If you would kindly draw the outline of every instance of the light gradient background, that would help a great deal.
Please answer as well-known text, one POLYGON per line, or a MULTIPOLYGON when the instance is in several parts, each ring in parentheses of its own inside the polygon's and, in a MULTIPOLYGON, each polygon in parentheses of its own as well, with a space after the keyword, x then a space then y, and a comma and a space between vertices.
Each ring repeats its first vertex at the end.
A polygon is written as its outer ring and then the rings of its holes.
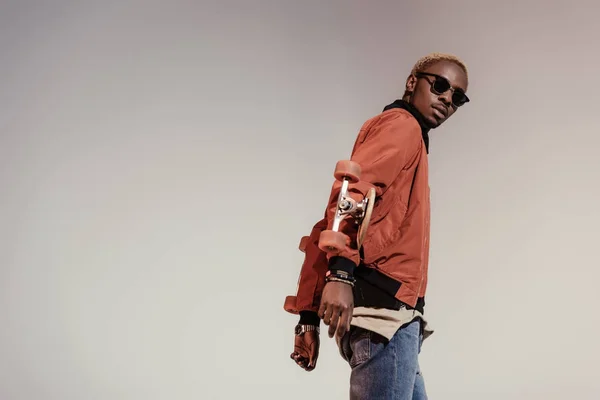
POLYGON ((600 222, 599 103, 598 6, 591 1, 287 1, 104 1, 1 1, 0 20, 0 400, 346 399, 349 369, 325 334, 318 369, 307 374, 289 360, 296 318, 282 311, 284 296, 294 293, 303 256, 297 249, 298 241, 322 215, 337 159, 347 158, 361 124, 401 95, 406 76, 415 59, 432 51, 455 52, 470 66, 472 102, 431 135, 432 245, 427 314, 437 331, 424 345, 421 359, 430 399, 600 399, 598 290, 600 222))

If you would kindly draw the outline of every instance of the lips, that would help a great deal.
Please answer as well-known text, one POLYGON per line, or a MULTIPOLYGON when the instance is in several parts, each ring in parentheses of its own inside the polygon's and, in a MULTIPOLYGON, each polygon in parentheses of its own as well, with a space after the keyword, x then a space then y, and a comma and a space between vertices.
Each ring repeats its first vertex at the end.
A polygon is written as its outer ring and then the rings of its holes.
POLYGON ((448 116, 448 109, 445 107, 444 106, 435 104, 435 105, 431 106, 436 110, 445 118, 448 116))

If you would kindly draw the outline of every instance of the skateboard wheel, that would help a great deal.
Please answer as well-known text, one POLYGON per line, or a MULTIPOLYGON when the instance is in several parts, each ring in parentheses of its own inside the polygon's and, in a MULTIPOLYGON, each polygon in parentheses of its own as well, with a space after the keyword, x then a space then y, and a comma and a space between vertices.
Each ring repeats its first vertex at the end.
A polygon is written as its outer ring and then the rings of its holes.
POLYGON ((306 244, 307 246, 308 240, 311 238, 308 236, 303 236, 299 244, 299 250, 304 253, 306 249, 306 244))
POLYGON ((295 296, 287 296, 284 303, 284 310, 288 312, 293 314, 297 314, 298 312, 297 308, 296 307, 296 303, 297 297, 295 296))
POLYGON ((346 246, 347 242, 347 237, 344 233, 337 231, 327 230, 321 231, 319 242, 319 247, 322 251, 327 252, 339 252, 344 250, 346 246))
POLYGON ((341 181, 344 179, 348 179, 352 183, 358 183, 361 173, 361 168, 359 164, 353 161, 349 160, 341 160, 337 162, 336 167, 334 172, 334 176, 337 180, 341 181))

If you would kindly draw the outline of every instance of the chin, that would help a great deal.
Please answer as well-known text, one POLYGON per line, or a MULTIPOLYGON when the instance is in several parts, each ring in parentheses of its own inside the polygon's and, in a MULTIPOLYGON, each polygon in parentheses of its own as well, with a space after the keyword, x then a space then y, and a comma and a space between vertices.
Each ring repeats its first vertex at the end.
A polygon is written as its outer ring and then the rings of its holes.
POLYGON ((432 116, 427 116, 425 119, 428 126, 432 129, 434 129, 440 126, 444 121, 445 120, 438 120, 435 116, 431 115, 432 116))

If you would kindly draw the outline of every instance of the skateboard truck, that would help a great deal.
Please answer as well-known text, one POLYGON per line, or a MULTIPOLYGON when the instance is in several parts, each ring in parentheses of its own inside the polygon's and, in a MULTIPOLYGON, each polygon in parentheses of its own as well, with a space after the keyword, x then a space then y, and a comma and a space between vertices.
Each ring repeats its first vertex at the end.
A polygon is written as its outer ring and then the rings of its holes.
POLYGON ((344 233, 339 231, 340 223, 348 216, 352 217, 359 227, 357 239, 358 249, 362 246, 370 220, 375 200, 375 189, 371 188, 365 198, 361 201, 357 201, 350 196, 348 190, 350 183, 354 184, 359 182, 361 173, 361 169, 359 164, 353 161, 347 160, 342 160, 337 162, 334 174, 334 178, 342 183, 339 194, 331 230, 325 230, 321 232, 319 240, 319 248, 323 251, 330 253, 336 253, 341 251, 350 243, 350 238, 344 233))

